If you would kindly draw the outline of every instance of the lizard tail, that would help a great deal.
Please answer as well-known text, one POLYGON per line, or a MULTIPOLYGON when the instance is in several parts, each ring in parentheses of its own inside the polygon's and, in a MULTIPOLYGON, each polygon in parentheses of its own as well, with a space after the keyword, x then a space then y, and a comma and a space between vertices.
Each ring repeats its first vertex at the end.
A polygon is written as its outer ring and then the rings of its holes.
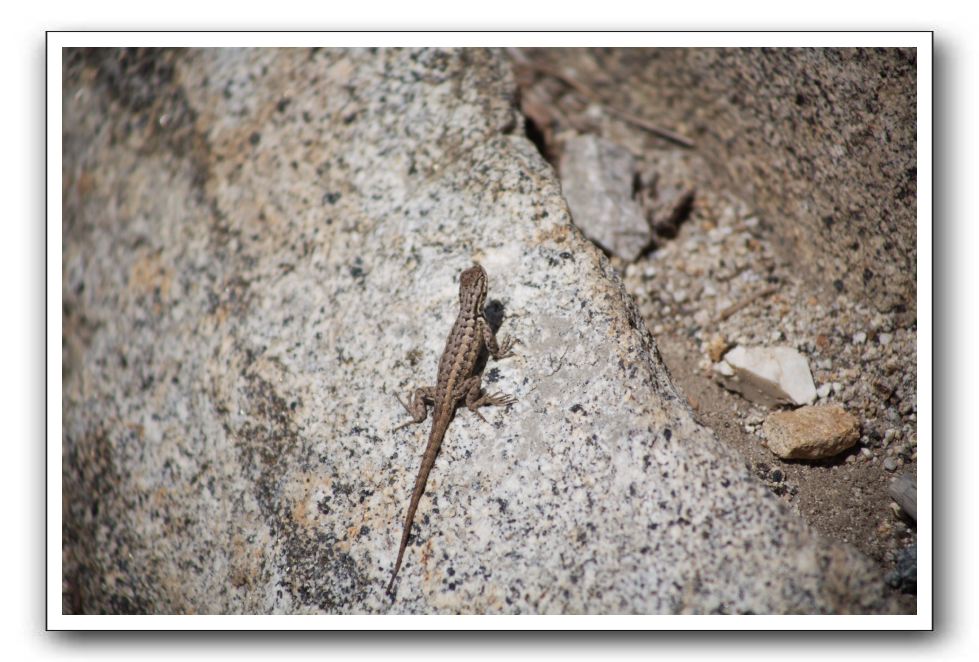
POLYGON ((406 550, 412 524, 420 499, 424 492, 429 474, 435 462, 435 457, 441 442, 441 434, 436 432, 438 426, 433 426, 433 433, 431 437, 420 467, 406 515, 402 537, 397 558, 387 592, 391 593, 406 550))
POLYGON ((424 462, 416 480, 415 486, 406 516, 403 533, 395 566, 387 590, 388 594, 392 592, 393 585, 402 563, 406 549, 414 516, 421 496, 425 489, 427 478, 433 463, 424 462))

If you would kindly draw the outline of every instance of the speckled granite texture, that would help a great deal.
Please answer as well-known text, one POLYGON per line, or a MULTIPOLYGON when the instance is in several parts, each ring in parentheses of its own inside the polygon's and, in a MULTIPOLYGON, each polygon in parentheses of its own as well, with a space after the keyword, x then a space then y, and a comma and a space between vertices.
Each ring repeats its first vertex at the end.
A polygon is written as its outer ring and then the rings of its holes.
POLYGON ((559 68, 599 91, 609 102, 692 138, 717 175, 752 202, 783 239, 783 252, 807 272, 813 284, 866 297, 882 310, 914 315, 916 308, 916 49, 755 48, 751 49, 699 48, 695 49, 565 49, 533 52, 560 63, 559 68))
POLYGON ((500 54, 489 51, 277 51, 207 50, 183 52, 68 52, 64 57, 63 442, 64 611, 76 613, 541 613, 880 612, 892 609, 871 564, 848 548, 824 544, 755 480, 709 432, 695 424, 665 373, 651 336, 601 254, 572 227, 554 173, 522 135, 511 75, 500 54), (396 554, 404 510, 427 434, 426 425, 390 432, 406 416, 394 396, 430 381, 456 308, 458 273, 477 258, 490 274, 490 316, 522 341, 517 357, 487 366, 486 383, 521 398, 509 411, 488 410, 486 424, 461 409, 450 427, 421 504, 394 603, 382 593, 396 554))

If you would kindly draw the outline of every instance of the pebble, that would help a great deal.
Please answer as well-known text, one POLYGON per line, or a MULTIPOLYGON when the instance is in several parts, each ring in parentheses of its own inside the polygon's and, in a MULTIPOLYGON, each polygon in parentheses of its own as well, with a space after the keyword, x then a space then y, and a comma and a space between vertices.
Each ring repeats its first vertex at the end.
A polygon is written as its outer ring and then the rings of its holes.
POLYGON ((888 574, 886 579, 889 585, 905 593, 912 594, 916 594, 917 563, 916 545, 911 545, 899 551, 896 558, 895 570, 888 574))
POLYGON ((837 404, 828 406, 806 406, 794 411, 773 413, 766 419, 763 428, 770 450, 782 459, 820 459, 835 456, 856 444, 859 438, 859 421, 837 404))
POLYGON ((878 336, 878 340, 879 344, 884 346, 888 345, 892 341, 893 335, 889 333, 880 333, 878 336))
POLYGON ((832 385, 828 383, 819 387, 816 392, 818 398, 823 399, 828 398, 832 391, 832 385))
POLYGON ((738 346, 728 352, 714 368, 715 377, 727 388, 741 394, 751 401, 768 406, 779 404, 791 404, 800 405, 812 403, 816 397, 816 391, 806 358, 795 349, 783 346, 773 347, 750 347, 738 346))
POLYGON ((859 332, 852 335, 852 340, 854 344, 862 344, 866 342, 867 336, 866 332, 859 332))

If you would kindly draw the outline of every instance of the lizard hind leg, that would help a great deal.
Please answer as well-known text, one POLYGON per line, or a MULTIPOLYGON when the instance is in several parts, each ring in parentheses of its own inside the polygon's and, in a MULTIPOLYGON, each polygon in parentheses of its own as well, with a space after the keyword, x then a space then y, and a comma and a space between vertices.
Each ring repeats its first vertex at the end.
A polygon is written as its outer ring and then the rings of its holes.
POLYGON ((391 431, 393 432, 409 425, 422 423, 427 417, 428 411, 428 406, 434 404, 435 391, 435 387, 421 387, 415 390, 410 400, 410 404, 406 404, 399 396, 394 395, 412 418, 408 421, 395 427, 391 431))
POLYGON ((467 408, 485 422, 486 420, 478 410, 484 406, 507 406, 516 402, 517 400, 514 396, 498 392, 492 394, 488 394, 483 391, 481 387, 481 377, 476 376, 467 380, 463 384, 463 391, 467 408))

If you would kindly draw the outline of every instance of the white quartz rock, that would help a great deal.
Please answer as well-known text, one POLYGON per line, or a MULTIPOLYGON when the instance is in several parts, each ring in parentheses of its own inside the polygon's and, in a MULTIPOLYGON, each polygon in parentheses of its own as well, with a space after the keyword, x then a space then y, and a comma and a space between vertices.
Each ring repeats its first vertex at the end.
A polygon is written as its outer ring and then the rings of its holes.
POLYGON ((787 404, 803 405, 812 403, 816 397, 816 390, 806 357, 791 347, 748 347, 738 346, 729 351, 714 368, 716 378, 725 387, 741 394, 751 401, 766 405, 787 404))

